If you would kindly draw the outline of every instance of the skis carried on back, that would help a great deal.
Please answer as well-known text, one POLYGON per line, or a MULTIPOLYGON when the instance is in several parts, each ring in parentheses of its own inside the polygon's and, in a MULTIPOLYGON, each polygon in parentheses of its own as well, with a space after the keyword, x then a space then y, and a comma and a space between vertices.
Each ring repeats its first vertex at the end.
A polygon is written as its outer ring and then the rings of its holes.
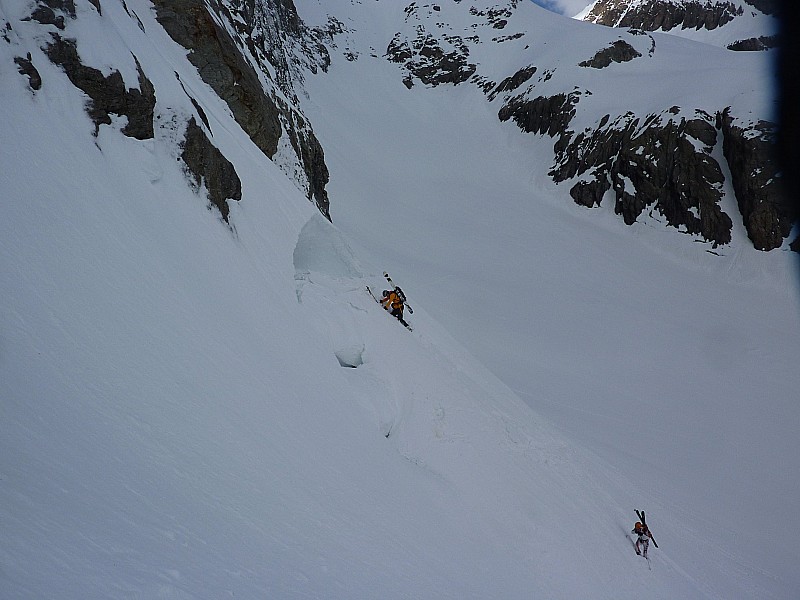
POLYGON ((645 519, 645 512, 643 511, 640 512, 638 509, 634 509, 640 521, 645 527, 650 534, 650 538, 656 548, 658 548, 658 545, 655 540, 650 531, 645 519))
MULTIPOLYGON (((648 535, 649 540, 652 541, 655 547, 658 548, 658 546, 648 527, 646 523, 644 511, 640 511, 637 509, 634 510, 645 531, 648 535)), ((641 554, 635 542, 633 545, 637 555, 641 555, 646 559, 649 570, 653 570, 646 550, 647 546, 645 544, 645 550, 643 554, 641 554)))
POLYGON ((410 314, 413 314, 413 310, 410 305, 408 305, 405 295, 401 288, 394 283, 387 272, 382 273, 389 284, 399 296, 405 306, 408 310, 410 314))

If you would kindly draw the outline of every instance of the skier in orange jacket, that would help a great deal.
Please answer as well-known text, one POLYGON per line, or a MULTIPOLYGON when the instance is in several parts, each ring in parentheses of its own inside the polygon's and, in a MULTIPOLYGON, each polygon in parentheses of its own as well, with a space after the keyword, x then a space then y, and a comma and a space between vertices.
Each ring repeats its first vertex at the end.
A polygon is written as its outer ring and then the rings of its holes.
POLYGON ((391 315, 396 317, 405 327, 409 327, 408 323, 403 318, 404 305, 403 301, 397 292, 393 290, 384 290, 382 298, 380 302, 383 307, 390 312, 391 315))

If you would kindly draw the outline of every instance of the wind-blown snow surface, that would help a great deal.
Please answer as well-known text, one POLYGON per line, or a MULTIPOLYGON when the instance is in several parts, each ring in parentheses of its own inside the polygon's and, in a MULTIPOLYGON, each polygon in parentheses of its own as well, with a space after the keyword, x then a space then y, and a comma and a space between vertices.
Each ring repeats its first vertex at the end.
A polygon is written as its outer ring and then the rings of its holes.
MULTIPOLYGON (((785 566, 797 556, 790 546, 770 562, 762 546, 779 514, 772 506, 751 510, 768 496, 785 508, 796 492, 796 444, 789 431, 796 415, 785 387, 794 375, 783 353, 798 330, 783 289, 759 281, 741 282, 704 262, 704 253, 688 254, 697 266, 685 268, 667 241, 651 252, 652 231, 631 231, 554 204, 499 175, 519 173, 529 159, 516 152, 531 143, 512 130, 488 127, 490 112, 464 88, 449 96, 463 112, 448 111, 425 89, 410 95, 375 68, 371 98, 352 99, 345 64, 315 83, 328 115, 318 126, 328 138, 343 229, 355 232, 371 255, 324 221, 279 170, 259 153, 139 1, 126 2, 142 19, 147 38, 114 2, 102 5, 119 36, 97 53, 117 66, 135 53, 157 89, 160 126, 153 142, 123 138, 116 123, 93 138, 81 95, 31 46, 45 85, 34 96, 16 72, 8 46, 0 43, 0 188, 3 210, 0 232, 0 584, 2 598, 604 598, 789 597, 798 580, 785 566), (781 459, 783 477, 743 465, 727 475, 759 499, 704 481, 721 514, 709 514, 691 479, 672 486, 686 471, 674 445, 659 446, 677 432, 682 448, 724 452, 707 420, 682 431, 684 409, 652 373, 684 366, 694 357, 704 368, 699 374, 679 373, 684 384, 724 385, 734 408, 759 381, 764 416, 725 411, 736 432, 772 444, 752 449, 755 459, 781 459), (231 206, 231 231, 188 185, 176 159, 171 117, 191 113, 173 70, 203 106, 220 149, 233 161, 242 180, 243 200, 231 206), (551 415, 592 406, 601 422, 589 447, 617 461, 615 466, 567 440, 449 336, 437 319, 484 356, 493 369, 506 360, 520 392, 551 415), (379 267, 387 266, 411 296, 415 333, 400 328, 362 289, 380 285, 379 267), (624 535, 631 528, 634 506, 647 509, 659 544, 649 572, 624 535), (618 398, 648 418, 661 409, 663 421, 634 429, 618 398), (654 465, 638 486, 621 447, 654 465), (673 356, 663 339, 670 326, 687 357, 655 362, 673 356), (706 327, 697 338, 682 324, 686 307, 706 327), (742 514, 764 522, 713 522, 732 515, 740 502, 742 514), (476 128, 452 139, 441 137, 468 121, 476 128), (655 447, 639 453, 647 434, 655 435, 655 447), (443 157, 457 155, 460 167, 452 172, 443 157), (512 162, 485 160, 487 148, 512 162), (624 427, 630 446, 615 435, 624 427)), ((706 418, 724 395, 692 395, 689 409, 708 401, 706 418)), ((747 252, 739 261, 775 261, 747 252)))

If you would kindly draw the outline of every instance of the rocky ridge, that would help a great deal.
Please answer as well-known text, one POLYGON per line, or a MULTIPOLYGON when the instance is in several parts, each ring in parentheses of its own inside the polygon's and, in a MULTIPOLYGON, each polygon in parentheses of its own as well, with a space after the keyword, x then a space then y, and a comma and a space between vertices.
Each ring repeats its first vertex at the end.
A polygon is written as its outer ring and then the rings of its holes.
POLYGON ((653 0, 632 5, 629 3, 621 4, 616 0, 597 0, 584 20, 613 27, 635 28, 650 31, 662 30, 669 31, 676 27, 683 29, 701 29, 712 30, 724 25, 743 14, 743 8, 729 1, 719 1, 712 3, 693 0, 676 3, 653 0))
MULTIPOLYGON (((329 177, 322 148, 298 106, 298 93, 302 93, 302 72, 328 68, 327 50, 300 21, 292 0, 224 1, 178 0, 174 2, 153 1, 158 22, 174 41, 188 50, 188 57, 202 78, 229 107, 234 118, 258 148, 289 175, 326 218, 330 218, 326 185, 329 177)), ((95 135, 101 125, 112 126, 112 116, 124 117, 127 122, 121 129, 121 134, 141 140, 154 139, 155 115, 159 93, 132 51, 139 79, 135 82, 125 81, 120 69, 113 69, 109 75, 86 63, 79 53, 78 27, 71 25, 82 19, 103 18, 103 0, 37 0, 22 21, 36 23, 41 29, 36 37, 45 56, 64 71, 70 82, 87 96, 86 110, 95 125, 95 135)), ((205 186, 210 204, 218 209, 226 223, 229 215, 228 200, 241 200, 241 189, 235 168, 214 145, 211 127, 198 100, 183 85, 183 89, 196 114, 171 126, 184 131, 179 151, 192 186, 205 186)), ((27 79, 34 94, 44 83, 29 51, 15 58, 16 69, 27 79)), ((123 7, 144 35, 149 35, 137 12, 123 2, 123 7)), ((5 43, 12 43, 12 23, 4 23, 5 43)))
POLYGON ((725 41, 724 46, 734 51, 761 51, 777 46, 777 36, 771 30, 769 17, 777 15, 778 3, 773 0, 717 0, 713 1, 689 0, 637 0, 633 2, 616 0, 597 0, 578 16, 583 20, 612 27, 633 28, 648 31, 658 31, 678 33, 687 31, 708 32, 723 29, 734 22, 749 19, 754 22, 754 27, 759 27, 758 22, 765 23, 766 32, 746 37, 737 37, 725 41))
MULTIPOLYGON (((196 63, 201 73, 223 98, 228 98, 231 90, 235 92, 231 105, 235 115, 240 115, 251 138, 258 135, 258 127, 251 126, 252 118, 259 119, 262 112, 275 116, 280 122, 281 129, 286 135, 291 146, 291 153, 298 157, 301 168, 298 176, 294 168, 286 170, 329 220, 329 202, 325 188, 329 177, 324 158, 324 152, 311 127, 299 109, 298 94, 302 94, 303 71, 325 70, 329 63, 327 49, 318 39, 318 33, 310 31, 300 20, 292 0, 263 0, 259 2, 231 0, 209 4, 215 11, 218 21, 226 25, 225 30, 216 32, 222 48, 211 52, 210 60, 224 59, 234 77, 235 85, 226 77, 222 82, 215 76, 221 71, 201 67, 210 56, 202 38, 193 37, 186 40, 193 54, 198 53, 196 63), (269 82, 259 84, 253 76, 254 69, 258 77, 265 76, 269 82), (255 100, 250 102, 245 96, 239 103, 237 95, 245 94, 255 100), (274 92, 265 95, 262 90, 271 88, 274 92), (258 101, 274 106, 257 106, 258 101), (239 64, 231 64, 231 56, 239 64)), ((273 146, 275 138, 274 134, 264 152, 274 160, 273 146)), ((164 5, 175 6, 173 1, 164 5)))
POLYGON ((300 170, 291 167, 286 170, 325 216, 329 219, 329 202, 325 188, 329 177, 322 148, 309 125, 297 107, 297 88, 302 82, 300 64, 312 70, 328 67, 326 51, 302 25, 291 0, 268 0, 258 3, 238 1, 205 3, 198 0, 179 0, 175 2, 156 0, 154 4, 158 20, 172 38, 189 51, 189 59, 198 69, 201 76, 230 107, 235 119, 267 157, 275 160, 282 135, 286 133, 300 170))

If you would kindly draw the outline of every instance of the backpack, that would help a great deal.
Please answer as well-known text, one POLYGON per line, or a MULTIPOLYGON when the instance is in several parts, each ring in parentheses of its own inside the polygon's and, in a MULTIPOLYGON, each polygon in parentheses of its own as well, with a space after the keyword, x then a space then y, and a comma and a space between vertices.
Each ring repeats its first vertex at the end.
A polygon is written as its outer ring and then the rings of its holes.
POLYGON ((401 301, 404 303, 406 302, 406 298, 401 288, 397 286, 395 286, 394 290, 397 294, 401 301))

